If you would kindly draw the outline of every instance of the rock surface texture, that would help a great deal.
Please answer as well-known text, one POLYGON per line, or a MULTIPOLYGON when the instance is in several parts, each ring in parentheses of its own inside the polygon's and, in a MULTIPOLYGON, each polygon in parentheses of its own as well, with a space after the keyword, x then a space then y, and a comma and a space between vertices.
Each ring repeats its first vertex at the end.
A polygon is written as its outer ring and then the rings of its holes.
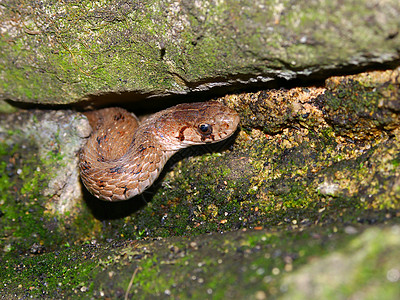
POLYGON ((62 1, 7 1, 0 2, 0 141, 0 296, 9 299, 36 298, 63 299, 145 299, 149 298, 238 299, 396 299, 400 293, 400 107, 400 2, 395 0, 379 1, 104 1, 62 1), (172 157, 157 181, 142 194, 125 201, 113 203, 97 200, 82 187, 77 166, 78 153, 92 130, 81 110, 106 106, 121 106, 138 114, 140 110, 198 100, 198 95, 204 100, 214 99, 238 112, 241 120, 239 131, 223 143, 190 148, 172 157), (242 92, 241 87, 252 88, 251 92, 242 92))
POLYGON ((356 0, 352 1, 302 1, 294 3, 290 1, 238 1, 234 0, 216 1, 114 1, 99 2, 85 1, 79 3, 56 1, 19 1, 5 0, 0 6, 0 79, 0 99, 38 103, 70 103, 100 95, 105 97, 111 93, 116 93, 126 101, 142 97, 205 91, 218 87, 235 87, 278 80, 277 85, 286 80, 299 78, 320 79, 334 71, 358 69, 375 64, 390 63, 399 59, 400 38, 398 17, 400 13, 400 4, 397 0, 379 1, 356 0))

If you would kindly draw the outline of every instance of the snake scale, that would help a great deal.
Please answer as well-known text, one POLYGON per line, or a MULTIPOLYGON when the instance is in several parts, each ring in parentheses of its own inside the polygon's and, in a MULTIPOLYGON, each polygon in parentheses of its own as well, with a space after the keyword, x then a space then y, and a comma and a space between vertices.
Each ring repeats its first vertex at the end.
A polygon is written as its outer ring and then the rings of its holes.
POLYGON ((107 108, 85 113, 93 130, 86 144, 81 150, 79 156, 79 164, 81 179, 88 190, 99 199, 111 201, 127 200, 141 193, 151 185, 158 177, 168 159, 179 150, 192 145, 218 142, 230 136, 235 132, 240 119, 237 112, 215 101, 188 103, 178 105, 156 113, 148 118, 139 125, 137 118, 122 108, 107 108))

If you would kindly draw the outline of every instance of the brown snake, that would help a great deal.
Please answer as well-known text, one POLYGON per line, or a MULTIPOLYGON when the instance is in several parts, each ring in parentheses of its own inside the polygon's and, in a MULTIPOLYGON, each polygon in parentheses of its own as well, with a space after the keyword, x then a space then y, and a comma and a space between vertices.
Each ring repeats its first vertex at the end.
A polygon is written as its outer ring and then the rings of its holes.
POLYGON ((80 150, 79 161, 80 175, 85 186, 96 197, 103 200, 116 201, 125 200, 141 193, 146 189, 156 180, 168 159, 179 150, 192 145, 218 142, 232 135, 235 131, 239 122, 239 115, 233 110, 215 101, 181 104, 156 113, 147 119, 139 126, 137 118, 122 108, 108 108, 85 113, 93 130, 86 145, 80 150))

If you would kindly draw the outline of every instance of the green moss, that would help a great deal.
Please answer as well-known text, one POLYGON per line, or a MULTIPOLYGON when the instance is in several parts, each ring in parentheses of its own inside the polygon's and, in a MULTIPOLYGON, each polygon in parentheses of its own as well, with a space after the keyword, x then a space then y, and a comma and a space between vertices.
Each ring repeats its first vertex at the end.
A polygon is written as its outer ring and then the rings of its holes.
POLYGON ((0 113, 14 113, 18 111, 18 109, 17 108, 13 106, 9 103, 4 100, 0 100, 0 113))
MULTIPOLYGON (((203 298, 211 296, 215 299, 238 298, 253 296, 262 290, 268 298, 281 294, 281 287, 286 288, 285 278, 317 258, 341 249, 349 240, 357 239, 357 236, 345 235, 336 226, 312 227, 303 227, 299 230, 257 231, 235 231, 223 234, 204 235, 198 238, 184 237, 164 240, 160 239, 137 242, 126 242, 122 246, 115 243, 101 247, 93 245, 71 246, 53 253, 16 260, 8 259, 5 265, 7 272, 0 274, 0 280, 4 283, 2 295, 9 295, 10 291, 19 295, 47 295, 51 298, 64 297, 76 298, 119 295, 123 298, 131 281, 130 295, 139 299, 170 294, 178 298, 203 298)), ((375 241, 382 247, 372 248, 367 257, 369 264, 362 264, 354 280, 340 287, 340 292, 347 295, 382 275, 385 276, 385 270, 381 274, 371 273, 370 263, 381 266, 379 257, 388 249, 379 241, 375 241)), ((352 255, 365 248, 362 240, 356 240, 351 247, 343 248, 352 255)), ((383 293, 391 295, 398 291, 398 288, 391 287, 383 293)), ((331 211, 318 216, 321 223, 326 216, 332 218, 331 211)), ((349 212, 353 214, 356 201, 348 204, 349 212)), ((346 199, 333 210, 339 212, 346 199)), ((292 213, 289 209, 284 215, 287 219, 292 213)), ((389 242, 386 233, 381 239, 389 242)), ((328 206, 336 205, 332 200, 328 206)), ((324 291, 329 292, 329 284, 324 291)), ((307 217, 304 210, 302 217, 307 217)))
POLYGON ((391 163, 394 168, 396 168, 400 166, 400 159, 396 158, 392 160, 391 159, 391 163))
POLYGON ((81 246, 71 249, 61 250, 52 253, 48 253, 38 256, 20 258, 16 259, 10 258, 3 260, 3 271, 0 276, 2 284, 2 289, 10 292, 2 295, 29 295, 29 297, 38 297, 63 298, 65 294, 78 296, 86 294, 82 292, 89 292, 93 289, 93 285, 89 282, 93 275, 93 271, 97 266, 97 261, 90 260, 90 249, 86 246, 81 246), (79 264, 75 263, 80 260, 79 264))
POLYGON ((329 91, 323 95, 326 97, 327 102, 327 106, 334 111, 344 112, 346 110, 359 114, 366 113, 373 113, 377 108, 377 104, 381 97, 379 89, 373 86, 363 86, 360 82, 353 80, 349 80, 347 81, 342 81, 333 91, 329 91))
POLYGON ((368 139, 377 141, 387 134, 381 129, 390 130, 397 127, 399 122, 398 115, 393 113, 393 109, 396 105, 397 99, 398 89, 388 73, 384 72, 372 72, 341 78, 332 78, 327 81, 328 90, 320 97, 324 103, 324 111, 327 116, 327 121, 332 124, 336 132, 341 135, 347 136, 355 140, 363 140, 368 139))
MULTIPOLYGON (((140 286, 142 297, 146 297, 146 295, 161 295, 173 284, 175 280, 174 276, 168 277, 162 276, 160 279, 159 275, 161 271, 161 265, 162 261, 156 255, 144 260, 139 264, 135 282, 139 282, 141 284, 136 284, 136 286, 140 286), (158 278, 158 280, 154 281, 154 278, 158 278)), ((120 286, 124 288, 127 287, 129 282, 125 281, 120 286)))
MULTIPOLYGON (((115 273, 113 279, 106 284, 97 279, 93 290, 101 289, 106 296, 119 289, 127 291, 129 282, 133 278, 129 294, 141 299, 149 297, 168 295, 178 298, 201 298, 210 297, 217 299, 252 297, 261 291, 269 298, 282 294, 287 286, 286 278, 290 278, 292 273, 313 261, 324 256, 330 252, 336 252, 338 256, 347 253, 356 263, 356 271, 362 278, 357 286, 357 279, 340 287, 342 292, 352 285, 351 292, 357 291, 361 287, 375 280, 376 274, 370 273, 369 267, 359 261, 364 251, 363 247, 373 247, 380 242, 370 238, 368 233, 360 238, 335 231, 330 228, 307 228, 302 232, 277 232, 255 231, 244 233, 239 231, 220 235, 208 235, 191 241, 190 247, 187 238, 170 240, 165 244, 163 240, 152 242, 144 242, 135 246, 126 246, 110 256, 118 259, 105 265, 104 274, 115 273), (127 253, 133 251, 137 253, 149 252, 149 248, 158 253, 146 255, 132 266, 132 257, 127 253), (354 247, 351 243, 362 245, 354 247), (156 273, 157 280, 153 280, 156 273), (327 238, 318 238, 320 235, 327 238)), ((372 256, 364 257, 362 261, 369 260, 378 263, 379 257, 392 242, 382 242, 373 255, 370 250, 366 250, 372 256)), ((329 294, 329 284, 319 286, 329 294)), ((382 231, 385 237, 393 236, 388 231, 382 231)), ((393 256, 387 260, 393 262, 393 256)), ((328 273, 332 270, 322 270, 328 273)), ((96 279, 102 278, 99 274, 96 279)))
POLYGON ((397 228, 393 227, 392 230, 380 230, 376 228, 370 229, 360 235, 350 239, 350 242, 333 253, 321 258, 305 267, 294 272, 294 274, 286 276, 286 281, 288 292, 283 299, 318 299, 322 298, 326 299, 340 295, 340 297, 348 298, 357 295, 367 299, 373 299, 377 297, 382 297, 390 299, 398 292, 399 288, 397 284, 388 278, 388 271, 393 269, 393 264, 399 252, 396 247, 400 241, 395 237, 397 228), (319 286, 317 289, 311 287, 319 286))
MULTIPOLYGON (((78 101, 91 95, 127 92, 147 94, 165 94, 186 92, 204 83, 235 81, 243 75, 244 81, 251 74, 280 78, 295 78, 297 74, 318 73, 344 65, 378 61, 384 62, 396 56, 398 45, 398 38, 386 39, 390 30, 398 25, 393 17, 365 25, 365 19, 376 20, 378 15, 387 15, 389 5, 372 11, 362 0, 346 4, 337 2, 321 3, 312 2, 308 7, 293 5, 287 0, 278 3, 258 1, 222 1, 213 3, 203 2, 186 2, 172 5, 167 1, 128 2, 123 5, 118 1, 105 1, 95 4, 91 1, 81 1, 79 7, 70 2, 50 2, 40 5, 33 1, 25 1, 22 7, 11 1, 5 7, 0 21, 6 24, 22 17, 24 25, 14 27, 13 31, 3 33, 0 42, 2 60, 9 63, 2 68, 4 80, 0 84, 5 96, 14 100, 45 103, 69 103, 78 101), (370 56, 370 48, 375 49, 374 56, 370 56), (41 24, 49 24, 46 28, 41 24)), ((394 11, 399 9, 393 4, 394 11)))
MULTIPOLYGON (((196 235, 209 232, 224 231, 245 227, 263 227, 278 226, 298 228, 305 224, 318 223, 322 225, 340 219, 340 224, 357 222, 361 219, 384 219, 386 214, 385 209, 397 207, 399 202, 391 198, 390 193, 383 192, 386 188, 381 181, 370 181, 371 169, 369 163, 380 155, 376 148, 367 149, 363 155, 357 158, 353 147, 342 147, 340 151, 333 130, 322 126, 320 130, 309 130, 291 133, 286 136, 279 135, 275 137, 259 136, 248 144, 243 152, 215 154, 182 161, 176 168, 180 171, 172 175, 173 181, 167 176, 163 181, 166 187, 161 193, 157 193, 149 204, 126 221, 137 226, 137 234, 126 232, 124 236, 137 237, 139 232, 152 236, 169 236, 196 235), (374 206, 380 209, 371 215, 369 209, 374 206), (338 186, 331 190, 323 187, 330 184, 338 186), (366 197, 375 197, 371 202, 365 201, 366 197)), ((391 143, 391 152, 398 147, 391 143)))
POLYGON ((0 155, 2 159, 0 166, 2 173, 0 180, 0 189, 2 196, 1 211, 4 214, 0 220, 5 229, 1 243, 6 251, 13 251, 17 249, 24 251, 35 243, 39 244, 45 247, 58 244, 60 240, 56 229, 52 232, 44 226, 47 223, 53 223, 54 221, 49 219, 45 220, 45 208, 41 205, 43 198, 42 193, 51 177, 48 172, 50 167, 54 164, 54 160, 50 154, 47 158, 40 159, 35 155, 35 147, 28 143, 22 147, 16 143, 12 149, 6 144, 2 143, 0 146, 0 155), (32 150, 32 154, 21 154, 20 149, 25 149, 32 150))
MULTIPOLYGON (((6 251, 20 250, 25 253, 36 243, 52 251, 53 243, 57 243, 62 259, 66 259, 68 251, 79 251, 74 242, 81 243, 68 230, 59 232, 58 228, 65 224, 81 230, 80 238, 89 232, 88 237, 107 241, 110 245, 101 250, 106 254, 94 265, 88 266, 96 278, 88 284, 73 280, 66 288, 89 290, 97 296, 104 296, 99 291, 118 291, 122 296, 133 278, 132 294, 147 296, 162 296, 175 288, 181 298, 188 295, 203 298, 206 293, 216 298, 242 298, 263 290, 269 298, 279 294, 283 278, 294 268, 299 268, 313 258, 322 256, 337 247, 332 237, 345 231, 354 232, 359 223, 398 223, 399 198, 398 187, 399 142, 394 136, 379 142, 364 140, 362 145, 344 139, 330 126, 312 123, 305 114, 300 121, 310 125, 306 128, 295 126, 296 130, 281 129, 280 133, 268 136, 258 129, 239 134, 235 150, 183 159, 161 181, 164 187, 155 192, 143 208, 124 219, 86 224, 85 219, 90 214, 83 214, 70 224, 44 211, 45 199, 39 193, 45 188, 47 179, 42 173, 51 173, 50 166, 62 163, 62 157, 56 147, 42 160, 35 155, 35 146, 28 141, 24 143, 30 154, 25 153, 21 144, 12 149, 5 144, 0 147, 0 153, 4 158, 0 168, 3 173, 0 189, 15 190, 16 199, 6 198, 6 204, 13 204, 2 217, 5 230, 2 247, 6 251), (129 238, 141 241, 120 247, 116 240, 129 238), (240 228, 258 230, 237 238, 240 228), (156 245, 159 236, 168 238, 162 246, 156 245), (203 244, 199 247, 188 242, 193 240, 203 244), (10 173, 10 164, 19 171, 10 173), (188 279, 194 281, 195 287, 187 283, 188 279), (146 241, 146 237, 158 238, 146 241)), ((338 289, 344 296, 350 296, 352 291, 368 283, 373 269, 379 267, 379 261, 371 266, 360 267, 356 276, 348 283, 339 285, 338 289)), ((123 203, 107 203, 103 205, 108 214, 113 207, 129 207, 144 199, 139 197, 123 203)), ((385 249, 377 247, 369 252, 366 261, 385 258, 379 254, 385 249)), ((294 122, 297 118, 287 118, 289 113, 283 117, 283 124, 294 122)), ((78 270, 86 275, 86 269, 79 265, 78 270)), ((394 294, 397 288, 390 288, 387 294, 394 294)), ((14 259, 9 268, 14 268, 17 263, 14 259)), ((326 295, 331 296, 333 292, 327 288, 326 295)), ((55 133, 55 144, 60 143, 55 133)), ((105 296, 110 297, 115 294, 108 292, 105 296)), ((13 285, 7 276, 7 284, 13 285)), ((342 240, 352 239, 345 236, 342 240)))
MULTIPOLYGON (((0 143, 0 155, 1 159, 0 168, 1 175, 0 180, 0 191, 2 195, 0 209, 1 213, 0 224, 4 229, 0 243, 2 250, 9 253, 36 251, 42 252, 59 245, 64 241, 74 236, 73 231, 60 230, 69 222, 68 218, 49 212, 46 208, 47 202, 54 196, 45 194, 48 184, 53 177, 57 168, 64 165, 63 156, 59 150, 59 141, 57 135, 53 141, 54 149, 39 157, 39 151, 33 140, 24 139, 20 131, 8 130, 7 135, 8 141, 13 140, 11 148, 7 142, 0 143)), ((79 230, 86 228, 82 226, 79 230)), ((75 219, 72 215, 70 219, 75 219)))

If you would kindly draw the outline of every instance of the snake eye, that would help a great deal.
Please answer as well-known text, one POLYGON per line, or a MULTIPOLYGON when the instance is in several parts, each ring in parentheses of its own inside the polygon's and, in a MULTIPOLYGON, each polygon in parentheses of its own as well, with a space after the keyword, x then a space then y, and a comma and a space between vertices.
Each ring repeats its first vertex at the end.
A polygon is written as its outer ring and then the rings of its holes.
POLYGON ((212 126, 208 124, 204 123, 205 124, 201 124, 198 126, 198 130, 200 134, 205 135, 210 135, 212 132, 212 126))

